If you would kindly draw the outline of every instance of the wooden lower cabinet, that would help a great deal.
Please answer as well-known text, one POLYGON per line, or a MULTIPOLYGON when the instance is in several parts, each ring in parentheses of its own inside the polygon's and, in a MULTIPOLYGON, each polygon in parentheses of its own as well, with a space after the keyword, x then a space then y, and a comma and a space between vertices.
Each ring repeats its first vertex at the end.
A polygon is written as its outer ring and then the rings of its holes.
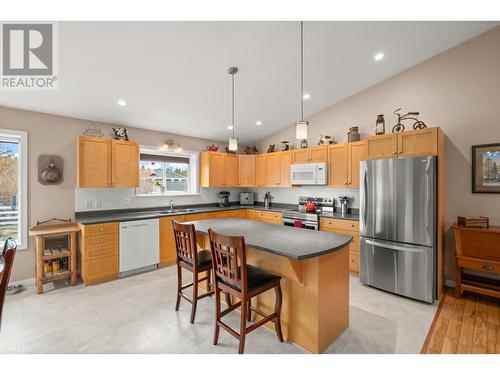
POLYGON ((353 237, 353 240, 349 246, 349 267, 350 271, 359 272, 359 223, 355 221, 324 218, 320 218, 320 230, 330 232, 341 234, 349 235, 353 237))
POLYGON ((282 225, 282 214, 279 212, 261 211, 257 210, 255 219, 254 220, 261 222, 269 223, 271 224, 282 225))
POLYGON ((174 216, 162 217, 160 219, 160 266, 169 265, 175 263, 176 259, 176 251, 174 235, 172 225, 172 221, 175 220, 181 222, 185 221, 185 217, 181 215, 174 216))
POLYGON ((119 272, 119 257, 118 222, 87 225, 81 225, 80 248, 80 264, 81 276, 85 285, 90 285, 116 278, 119 272))

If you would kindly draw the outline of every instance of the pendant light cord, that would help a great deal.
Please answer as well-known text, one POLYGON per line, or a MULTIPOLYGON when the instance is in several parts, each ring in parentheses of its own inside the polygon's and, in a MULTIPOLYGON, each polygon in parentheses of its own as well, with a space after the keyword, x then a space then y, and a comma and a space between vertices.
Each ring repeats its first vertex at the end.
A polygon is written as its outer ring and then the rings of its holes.
POLYGON ((234 139, 234 113, 235 109, 234 100, 234 74, 230 75, 232 76, 232 136, 234 139))
POLYGON ((300 41, 301 45, 300 52, 300 75, 301 101, 301 121, 303 121, 303 112, 304 100, 303 79, 303 21, 301 21, 300 24, 300 41))

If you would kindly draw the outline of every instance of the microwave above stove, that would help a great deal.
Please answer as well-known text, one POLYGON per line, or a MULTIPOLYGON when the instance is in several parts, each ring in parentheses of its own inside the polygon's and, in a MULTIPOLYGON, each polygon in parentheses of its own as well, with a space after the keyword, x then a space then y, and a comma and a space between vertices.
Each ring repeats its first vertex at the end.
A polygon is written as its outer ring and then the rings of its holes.
POLYGON ((292 164, 290 168, 291 168, 291 185, 327 185, 327 163, 309 163, 307 164, 292 164))

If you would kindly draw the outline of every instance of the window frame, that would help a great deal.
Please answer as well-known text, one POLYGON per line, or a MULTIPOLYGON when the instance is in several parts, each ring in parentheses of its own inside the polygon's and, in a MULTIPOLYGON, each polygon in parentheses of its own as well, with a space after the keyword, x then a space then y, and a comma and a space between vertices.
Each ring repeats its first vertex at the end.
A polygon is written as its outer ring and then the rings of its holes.
MULTIPOLYGON (((167 191, 163 194, 144 194, 138 193, 138 188, 134 189, 136 197, 158 197, 181 196, 191 196, 200 194, 199 189, 198 164, 199 164, 199 152, 182 150, 184 151, 179 151, 167 150, 162 148, 140 145, 140 154, 146 154, 151 155, 189 158, 188 188, 188 192, 179 192, 167 191)), ((140 164, 140 157, 139 162, 140 164)))
POLYGON ((28 132, 15 130, 5 129, 0 129, 0 137, 17 139, 19 147, 18 172, 18 208, 19 212, 18 216, 19 222, 18 226, 19 230, 18 235, 18 239, 16 239, 18 250, 24 250, 28 249, 28 224, 27 220, 28 202, 28 142, 28 132))

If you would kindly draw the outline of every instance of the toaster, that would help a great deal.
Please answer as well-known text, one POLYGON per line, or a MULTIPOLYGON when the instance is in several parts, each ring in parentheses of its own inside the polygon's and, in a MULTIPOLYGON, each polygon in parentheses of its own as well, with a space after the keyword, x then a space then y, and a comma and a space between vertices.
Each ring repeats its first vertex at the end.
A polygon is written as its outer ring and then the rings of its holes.
POLYGON ((254 205, 254 193, 250 192, 241 192, 240 195, 240 205, 254 205))

